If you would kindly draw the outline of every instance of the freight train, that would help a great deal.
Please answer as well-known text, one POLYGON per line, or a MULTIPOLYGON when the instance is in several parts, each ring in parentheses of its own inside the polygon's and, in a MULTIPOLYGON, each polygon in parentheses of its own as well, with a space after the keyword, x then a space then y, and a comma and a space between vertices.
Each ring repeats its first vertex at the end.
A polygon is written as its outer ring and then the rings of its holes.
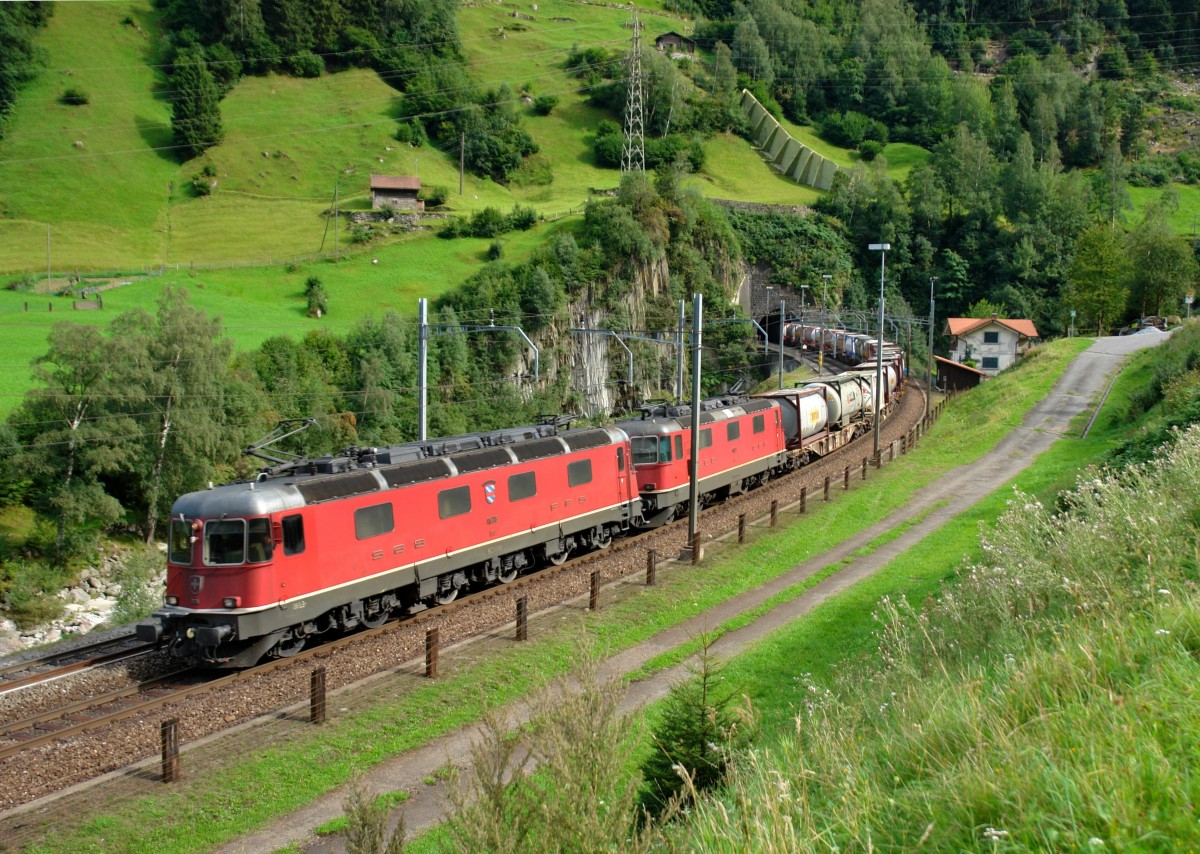
MULTIPOLYGON (((387 447, 346 449, 336 456, 280 461, 252 479, 183 495, 173 504, 168 534, 165 604, 136 629, 141 639, 165 644, 173 656, 203 666, 233 668, 294 654, 316 637, 380 625, 393 616, 451 602, 462 590, 509 582, 543 563, 561 564, 574 553, 605 548, 617 537, 686 515, 690 499, 691 407, 656 403, 642 408, 640 417, 598 427, 571 429, 568 420, 387 447)), ((698 466, 699 502, 704 505, 753 488, 843 444, 869 429, 877 406, 886 410, 903 390, 903 353, 885 348, 884 383, 875 391, 876 366, 758 395, 707 399, 701 404, 698 466)))

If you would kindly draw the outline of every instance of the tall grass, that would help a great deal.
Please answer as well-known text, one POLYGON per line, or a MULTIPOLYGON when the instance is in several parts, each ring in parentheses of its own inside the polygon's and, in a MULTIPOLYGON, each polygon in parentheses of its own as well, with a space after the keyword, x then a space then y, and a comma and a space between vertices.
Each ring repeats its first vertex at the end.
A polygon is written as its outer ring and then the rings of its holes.
POLYGON ((1194 805, 1200 790, 1200 722, 1193 713, 1200 684, 1200 628, 1196 528, 1200 513, 1200 428, 1191 428, 1151 463, 1118 473, 1089 471, 1055 509, 1019 492, 983 544, 982 558, 964 570, 958 583, 916 609, 904 598, 885 598, 875 614, 881 632, 877 658, 846 670, 831 688, 809 679, 793 732, 752 752, 732 778, 725 799, 705 801, 676 839, 677 847, 708 851, 1007 850, 1195 849, 1200 840, 1194 805))

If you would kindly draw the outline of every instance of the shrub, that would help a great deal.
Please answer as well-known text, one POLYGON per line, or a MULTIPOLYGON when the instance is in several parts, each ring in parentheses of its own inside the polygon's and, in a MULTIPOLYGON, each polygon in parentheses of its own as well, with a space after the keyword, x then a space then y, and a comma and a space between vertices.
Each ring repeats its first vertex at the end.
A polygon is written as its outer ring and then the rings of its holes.
POLYGON ((847 111, 843 113, 830 112, 823 116, 819 125, 821 135, 834 144, 857 149, 864 140, 872 140, 884 143, 888 142, 888 129, 883 123, 855 111, 847 111))
POLYGON ((303 78, 315 78, 320 76, 325 69, 323 59, 309 50, 302 50, 289 59, 291 68, 296 75, 303 78))
POLYGON ((216 184, 217 169, 212 163, 206 163, 200 171, 191 177, 190 182, 191 187, 194 194, 199 197, 210 195, 216 184))
POLYGON ((863 160, 868 162, 872 161, 882 152, 884 145, 876 140, 864 140, 859 146, 859 151, 863 160))
POLYGON ((501 259, 503 252, 503 242, 497 239, 490 244, 487 251, 486 256, 489 261, 495 261, 501 259))
POLYGON ((80 89, 75 87, 70 87, 64 91, 60 98, 60 102, 66 105, 77 106, 89 104, 90 99, 87 93, 80 89))
POLYGON ((157 550, 151 547, 141 546, 130 553, 119 567, 114 578, 122 587, 117 597, 117 604, 107 622, 116 625, 128 624, 146 618, 161 602, 161 591, 156 580, 162 561, 157 550))
POLYGON ((540 95, 535 98, 533 102, 533 109, 534 113, 541 116, 545 116, 549 115, 559 102, 559 98, 554 95, 540 95))
POLYGON ((41 561, 19 559, 0 564, 0 583, 3 587, 3 601, 9 617, 20 629, 27 630, 62 617, 65 603, 56 595, 69 579, 67 574, 41 561))
POLYGON ((1176 165, 1173 158, 1167 156, 1159 155, 1139 160, 1131 166, 1128 177, 1128 181, 1132 186, 1146 187, 1150 186, 1155 187, 1165 186, 1172 179, 1176 165))
POLYGON ((498 209, 489 206, 473 214, 470 219, 468 233, 472 236, 484 238, 494 237, 507 230, 508 220, 498 209))
POLYGON ((508 218, 508 223, 511 229, 524 231, 530 229, 536 224, 538 216, 534 209, 516 204, 508 218))
POLYGON ((307 314, 311 317, 320 317, 328 313, 328 297, 319 278, 315 276, 308 276, 305 285, 305 295, 307 306, 307 314))
POLYGON ((420 197, 425 203, 427 207, 439 207, 446 203, 449 196, 449 189, 443 185, 433 185, 422 190, 420 197))
POLYGON ((428 137, 423 124, 417 118, 405 121, 401 121, 398 126, 395 135, 397 141, 418 147, 428 142, 428 137))

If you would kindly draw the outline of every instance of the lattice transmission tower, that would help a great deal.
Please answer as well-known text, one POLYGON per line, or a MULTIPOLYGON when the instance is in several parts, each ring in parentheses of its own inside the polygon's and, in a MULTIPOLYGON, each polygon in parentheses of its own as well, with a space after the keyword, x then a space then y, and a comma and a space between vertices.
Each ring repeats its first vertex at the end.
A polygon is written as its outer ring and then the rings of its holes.
POLYGON ((645 172, 644 135, 644 111, 640 43, 640 27, 636 7, 633 12, 631 53, 629 58, 628 85, 625 114, 624 140, 622 155, 622 172, 645 172))

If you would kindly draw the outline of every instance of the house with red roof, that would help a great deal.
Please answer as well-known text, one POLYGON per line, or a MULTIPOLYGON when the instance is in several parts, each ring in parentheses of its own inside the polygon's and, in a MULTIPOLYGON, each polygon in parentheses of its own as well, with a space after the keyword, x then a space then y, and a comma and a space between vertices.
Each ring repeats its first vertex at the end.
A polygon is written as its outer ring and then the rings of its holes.
POLYGON ((947 321, 946 334, 950 336, 950 356, 954 361, 965 364, 973 363, 983 373, 993 375, 1010 366, 1038 341, 1039 335, 1032 321, 1025 319, 1003 319, 991 317, 987 318, 951 318, 947 321))

